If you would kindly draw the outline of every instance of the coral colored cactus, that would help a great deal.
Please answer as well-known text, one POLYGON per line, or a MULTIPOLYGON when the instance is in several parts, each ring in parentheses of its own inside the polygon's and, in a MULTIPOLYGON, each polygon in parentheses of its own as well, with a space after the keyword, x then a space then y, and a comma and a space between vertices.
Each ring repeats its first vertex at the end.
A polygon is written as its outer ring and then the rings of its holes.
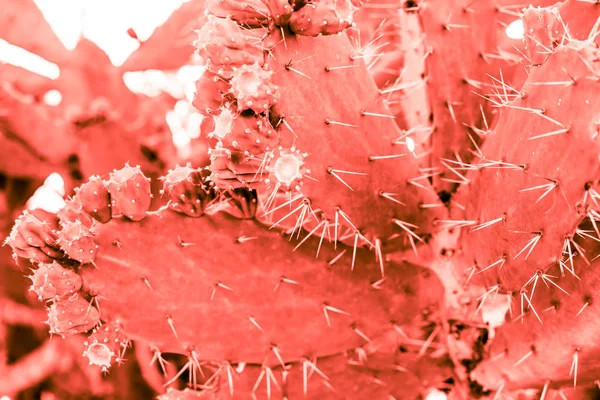
POLYGON ((251 110, 258 114, 266 111, 277 102, 278 96, 277 87, 271 81, 272 72, 264 69, 256 64, 244 65, 235 71, 233 76, 230 81, 232 95, 237 101, 237 105, 240 110, 251 110))
POLYGON ((119 323, 110 323, 94 328, 84 345, 85 349, 83 355, 88 358, 91 365, 95 365, 107 369, 115 363, 120 363, 123 357, 122 354, 126 349, 129 343, 121 329, 119 323))
POLYGON ((150 207, 151 199, 151 193, 150 180, 144 176, 139 167, 134 168, 127 165, 126 167, 111 173, 109 179, 106 183, 110 194, 111 204, 110 202, 111 214, 114 218, 123 215, 134 221, 138 221, 142 219, 150 207))
POLYGON ((40 264, 30 277, 32 284, 30 290, 34 292, 40 301, 43 301, 67 297, 79 291, 82 286, 82 281, 80 276, 76 274, 73 270, 65 268, 55 261, 50 264, 40 264))
POLYGON ((314 36, 336 34, 351 26, 353 22, 353 15, 358 9, 351 0, 317 0, 309 2, 292 14, 289 23, 289 27, 291 31, 299 35, 314 36))
POLYGON ((129 345, 149 347, 168 387, 159 399, 239 399, 245 398, 376 399, 470 398, 531 395, 544 399, 551 391, 562 396, 566 386, 593 385, 598 379, 597 267, 600 249, 599 139, 600 115, 600 11, 592 2, 569 0, 547 8, 525 7, 510 1, 410 2, 331 0, 300 1, 268 0, 263 1, 209 0, 195 46, 206 71, 197 81, 194 105, 204 117, 199 130, 208 147, 208 166, 174 165, 158 179, 131 165, 92 176, 66 200, 64 208, 55 215, 34 210, 19 216, 7 240, 17 259, 28 259, 33 265, 31 291, 48 304, 49 332, 67 337, 86 333, 83 354, 91 365, 105 372, 126 360, 129 345), (401 42, 378 67, 376 51, 395 46, 360 37, 365 31, 401 42), (523 24, 523 41, 510 42, 502 30, 517 17, 523 24), (375 10, 391 11, 392 24, 369 25, 364 16, 378 20, 375 10), (179 370, 165 367, 174 354, 179 370))
POLYGON ((547 266, 560 261, 562 251, 575 251, 572 241, 576 228, 584 217, 595 205, 586 199, 586 191, 595 188, 600 167, 600 161, 596 154, 597 138, 598 97, 594 94, 598 89, 596 81, 600 70, 593 66, 599 54, 595 48, 584 42, 571 41, 568 45, 557 48, 542 65, 532 70, 529 79, 516 95, 517 99, 503 103, 503 99, 494 100, 504 107, 494 131, 488 135, 480 151, 482 162, 465 176, 471 181, 458 196, 458 202, 464 206, 464 225, 469 225, 469 239, 463 245, 467 257, 472 257, 478 273, 489 276, 488 285, 500 284, 501 290, 518 290, 539 270, 545 270, 547 266), (534 157, 543 151, 558 155, 551 161, 534 157), (552 82, 563 82, 558 89, 552 82), (512 193, 508 198, 501 193, 512 193))
POLYGON ((60 299, 51 304, 48 310, 48 324, 50 329, 50 333, 65 336, 86 332, 95 327, 100 322, 100 318, 98 310, 76 292, 71 296, 65 299, 60 299))

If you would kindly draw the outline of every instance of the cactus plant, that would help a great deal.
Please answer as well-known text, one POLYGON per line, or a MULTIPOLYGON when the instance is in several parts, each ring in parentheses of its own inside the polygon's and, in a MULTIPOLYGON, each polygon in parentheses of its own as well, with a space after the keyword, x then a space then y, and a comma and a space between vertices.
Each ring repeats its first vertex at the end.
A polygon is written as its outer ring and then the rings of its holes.
POLYGON ((129 342, 150 344, 159 365, 167 353, 184 355, 185 364, 166 384, 187 375, 189 389, 170 388, 160 399, 197 398, 303 398, 419 398, 446 390, 462 399, 522 389, 538 390, 541 397, 568 384, 593 384, 597 373, 595 273, 600 239, 598 196, 599 63, 597 9, 590 3, 569 0, 551 8, 524 9, 525 43, 517 63, 503 69, 501 78, 482 83, 491 68, 502 68, 507 52, 494 57, 491 52, 506 47, 495 28, 500 15, 513 13, 509 2, 417 3, 398 12, 418 13, 432 51, 427 52, 428 128, 438 134, 418 138, 413 107, 406 102, 392 113, 386 90, 380 90, 364 61, 366 47, 353 45, 348 34, 360 1, 340 0, 240 2, 207 1, 206 23, 199 29, 196 45, 207 71, 199 80, 194 105, 205 117, 200 130, 209 145, 210 165, 200 168, 180 164, 161 177, 162 191, 136 167, 128 166, 90 178, 56 215, 35 211, 25 213, 18 219, 7 241, 16 255, 35 264, 32 290, 48 305, 50 332, 64 336, 88 333, 84 353, 90 363, 105 371, 122 362, 129 342), (440 164, 459 178, 439 184, 440 164), (487 325, 493 312, 500 312, 505 324, 487 325), (587 10, 585 21, 570 29, 579 10, 587 10), (457 381, 449 390, 445 385, 452 372, 457 381), (472 96, 470 87, 487 91, 472 96), (458 52, 448 44, 460 41, 458 52))

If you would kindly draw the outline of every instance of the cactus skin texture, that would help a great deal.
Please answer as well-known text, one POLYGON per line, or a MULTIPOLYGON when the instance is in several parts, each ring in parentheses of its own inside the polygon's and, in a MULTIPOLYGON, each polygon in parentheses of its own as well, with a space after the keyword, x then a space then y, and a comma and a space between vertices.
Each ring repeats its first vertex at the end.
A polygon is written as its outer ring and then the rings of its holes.
POLYGON ((423 26, 423 37, 426 55, 425 67, 428 93, 433 121, 430 143, 431 155, 430 166, 442 169, 442 174, 434 178, 436 190, 451 189, 461 179, 449 169, 447 165, 453 166, 451 161, 470 160, 471 155, 468 151, 472 140, 479 141, 476 129, 485 129, 485 119, 491 119, 491 110, 483 99, 476 94, 485 90, 486 74, 497 75, 500 68, 507 75, 518 57, 511 59, 512 53, 503 53, 499 45, 499 36, 503 34, 498 19, 503 15, 497 11, 496 1, 454 1, 428 1, 419 3, 419 16, 423 26))
MULTIPOLYGON (((234 220, 221 214, 194 219, 169 212, 146 218, 141 224, 129 224, 116 220, 97 228, 96 242, 103 250, 96 261, 97 269, 86 269, 81 272, 87 289, 103 298, 120 300, 116 302, 101 300, 103 313, 110 319, 117 318, 132 337, 139 336, 167 352, 183 352, 187 349, 195 349, 206 358, 261 363, 271 342, 282 348, 282 360, 298 359, 305 354, 324 355, 360 346, 365 341, 350 327, 353 322, 367 335, 379 336, 389 326, 389 321, 402 319, 401 310, 419 301, 386 291, 372 291, 368 283, 377 281, 378 270, 373 259, 363 270, 338 272, 337 267, 349 263, 349 256, 341 258, 328 272, 327 261, 314 260, 314 253, 299 250, 293 253, 293 245, 282 246, 277 232, 266 232, 254 222, 234 220), (156 325, 156 318, 161 315, 174 321, 176 336, 167 323, 156 325), (167 261, 145 248, 157 248, 171 255, 167 261), (186 320, 186 315, 195 315, 200 325, 178 323, 186 320), (128 282, 134 282, 137 288, 122 294, 120 288, 128 282), (253 255, 261 251, 267 253, 257 265, 252 260, 253 255), (344 312, 327 312, 327 304, 344 312), (217 324, 209 329, 202 327, 213 320, 217 324), (281 283, 282 276, 298 284, 281 283), (229 342, 237 343, 236 348, 230 348, 229 342), (244 237, 254 238, 244 243, 244 237), (168 265, 180 265, 175 270, 168 265), (126 272, 121 265, 129 265, 126 272), (121 246, 112 246, 116 240, 121 246)), ((391 288, 401 284, 402 280, 409 281, 405 268, 395 267, 388 277, 391 288)), ((338 253, 324 248, 321 257, 330 262, 338 253)), ((426 283, 419 283, 418 274, 412 288, 424 290, 426 283)), ((316 237, 306 248, 314 251, 318 241, 316 237)), ((369 257, 362 250, 357 256, 360 260, 369 257)))
MULTIPOLYGON (((183 371, 191 380, 186 390, 169 389, 160 399, 332 398, 416 399, 444 386, 452 372, 458 399, 523 389, 546 391, 598 380, 597 275, 600 212, 599 199, 600 53, 597 46, 599 9, 584 1, 567 1, 548 8, 523 9, 526 37, 518 59, 507 56, 495 25, 510 15, 521 15, 510 2, 423 2, 407 7, 401 20, 417 27, 416 12, 431 48, 422 66, 428 94, 427 136, 413 139, 398 126, 419 130, 409 107, 390 112, 390 97, 375 84, 383 75, 364 64, 366 47, 353 44, 347 31, 360 4, 346 0, 241 2, 208 0, 206 20, 195 44, 207 70, 197 83, 195 106, 205 117, 200 129, 210 148, 207 168, 176 166, 159 180, 148 179, 138 167, 129 166, 90 178, 55 216, 34 210, 19 217, 7 241, 19 257, 35 263, 31 290, 48 304, 51 333, 65 336, 88 332, 84 353, 90 363, 105 370, 123 361, 130 340, 155 348, 155 361, 170 352, 188 357, 183 371), (506 317, 503 326, 491 326, 483 316, 495 311, 506 317), (487 72, 502 67, 502 79, 482 84, 487 72), (449 170, 460 179, 446 179, 449 170), (508 58, 519 63, 503 67, 508 58), (473 87, 487 92, 472 95, 473 87)), ((414 56, 389 64, 414 66, 414 56)))
MULTIPOLYGON (((573 262, 578 278, 571 275, 561 276, 560 269, 556 266, 546 272, 550 276, 560 277, 560 279, 550 278, 557 284, 545 287, 541 277, 532 305, 543 322, 543 326, 531 310, 523 317, 517 317, 500 329, 491 349, 493 355, 505 355, 494 360, 482 363, 474 373, 478 380, 491 388, 504 381, 507 389, 518 387, 535 387, 542 388, 546 383, 556 387, 593 382, 598 378, 598 345, 596 340, 598 333, 598 304, 595 300, 598 294, 598 262, 586 260, 580 256, 576 256, 573 262), (572 366, 577 365, 576 374, 572 366), (519 363, 523 357, 527 358, 519 363)), ((586 258, 599 254, 598 242, 588 239, 582 240, 578 236, 577 243, 585 252, 586 258)), ((583 232, 594 232, 593 225, 588 218, 580 227, 583 232)))
POLYGON ((483 157, 480 170, 467 176, 470 182, 458 199, 465 207, 464 218, 470 224, 468 238, 463 245, 466 256, 472 258, 479 271, 486 276, 488 285, 499 283, 502 291, 517 291, 539 270, 545 270, 560 259, 562 249, 567 249, 579 223, 593 205, 583 201, 587 190, 596 187, 600 164, 596 153, 598 148, 596 123, 600 104, 597 94, 597 50, 584 42, 573 41, 555 51, 542 65, 533 69, 529 78, 521 90, 526 95, 506 104, 494 131, 487 136, 485 145, 480 149, 483 157), (535 157, 539 153, 556 154, 552 161, 535 157), (536 243, 521 253, 522 248, 533 239, 536 243), (554 87, 548 82, 565 82, 561 87, 554 87), (486 268, 497 262, 494 267, 486 268))

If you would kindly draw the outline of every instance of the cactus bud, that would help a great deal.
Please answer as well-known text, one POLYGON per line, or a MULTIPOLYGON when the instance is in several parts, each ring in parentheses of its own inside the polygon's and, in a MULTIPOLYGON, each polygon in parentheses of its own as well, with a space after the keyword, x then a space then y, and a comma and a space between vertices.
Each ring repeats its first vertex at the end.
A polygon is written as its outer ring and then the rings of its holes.
POLYGON ((89 359, 89 364, 99 366, 106 370, 111 366, 113 362, 118 362, 122 359, 122 355, 128 346, 128 341, 124 333, 117 323, 108 323, 94 329, 84 344, 85 348, 83 355, 89 359))
POLYGON ((81 289, 82 285, 82 278, 72 270, 64 268, 58 262, 53 262, 49 264, 41 263, 30 277, 32 284, 30 290, 37 294, 40 301, 55 299, 60 299, 72 295, 81 289))
POLYGON ((105 223, 111 220, 110 199, 110 194, 105 184, 100 177, 92 176, 88 182, 82 185, 78 193, 79 198, 84 210, 101 223, 105 223))
POLYGON ((92 230, 79 221, 67 222, 62 224, 62 228, 59 232, 59 243, 61 247, 67 254, 71 258, 83 264, 89 263, 93 263, 96 255, 96 251, 97 247, 93 238, 94 235, 92 230))
POLYGON ((194 169, 188 165, 184 167, 177 166, 166 175, 163 180, 163 187, 162 192, 168 194, 171 201, 171 208, 176 211, 186 214, 192 217, 197 217, 202 215, 207 204, 213 200, 214 196, 204 181, 203 171, 199 169, 194 169))
POLYGON ((68 336, 89 331, 100 322, 100 318, 98 310, 77 293, 67 299, 58 300, 48 308, 48 324, 50 328, 50 333, 63 336, 68 336))
POLYGON ((151 201, 151 191, 150 180, 144 176, 139 167, 133 167, 126 165, 125 167, 110 174, 110 178, 108 183, 108 187, 112 201, 112 213, 113 217, 116 215, 121 214, 134 221, 142 220, 145 216, 150 207, 151 201))

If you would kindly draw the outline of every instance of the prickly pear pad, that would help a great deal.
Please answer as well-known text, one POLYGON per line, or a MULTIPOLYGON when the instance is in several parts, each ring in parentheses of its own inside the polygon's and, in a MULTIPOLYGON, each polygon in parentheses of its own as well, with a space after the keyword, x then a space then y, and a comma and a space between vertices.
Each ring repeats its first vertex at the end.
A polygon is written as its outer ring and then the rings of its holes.
MULTIPOLYGON (((598 376, 598 335, 600 331, 600 304, 597 297, 600 280, 600 263, 597 259, 589 264, 580 256, 576 256, 573 263, 579 278, 568 274, 563 277, 558 267, 554 267, 544 275, 539 275, 534 293, 530 290, 528 294, 533 297, 531 306, 524 317, 519 317, 521 311, 519 307, 520 299, 518 295, 513 298, 513 319, 500 327, 489 351, 491 356, 473 372, 473 377, 485 387, 495 388, 500 380, 504 379, 506 389, 533 387, 541 387, 548 381, 552 382, 552 387, 571 386, 575 381, 580 385, 594 382, 598 376), (574 360, 577 361, 577 370, 573 369, 574 360)), ((588 261, 597 257, 600 251, 600 245, 596 238, 580 236, 576 240, 588 261)), ((594 226, 587 220, 579 226, 583 231, 594 235, 594 226)))
POLYGON ((589 208, 598 208, 585 192, 595 185, 600 172, 598 133, 597 121, 600 116, 600 104, 597 61, 598 51, 588 44, 575 41, 558 49, 543 65, 534 68, 518 99, 498 104, 503 110, 494 132, 489 135, 482 149, 483 158, 468 176, 470 183, 465 186, 457 201, 466 207, 465 220, 474 221, 463 240, 464 252, 482 271, 492 264, 498 263, 484 272, 490 285, 496 284, 499 277, 503 290, 519 290, 539 270, 544 271, 559 261, 562 251, 572 253, 576 250, 568 240, 589 208))
POLYGON ((365 340, 357 330, 369 337, 376 337, 389 328, 391 319, 402 325, 415 317, 405 310, 421 310, 424 304, 435 303, 437 286, 412 266, 394 266, 379 291, 370 285, 379 280, 380 276, 371 253, 359 251, 358 257, 369 259, 371 268, 364 264, 351 273, 348 254, 328 265, 343 249, 323 245, 319 259, 315 259, 316 242, 293 252, 294 244, 282 239, 278 233, 257 226, 256 222, 235 220, 221 214, 210 217, 191 218, 166 210, 136 223, 119 219, 97 227, 96 243, 100 246, 96 262, 97 268, 86 267, 81 270, 85 289, 99 298, 103 320, 117 320, 129 338, 142 340, 166 352, 185 353, 195 349, 202 359, 241 361, 260 364, 275 344, 284 360, 294 360, 306 355, 323 355, 336 353, 365 344, 365 340))
MULTIPOLYGON (((437 204, 437 197, 433 191, 410 184, 410 180, 417 180, 424 175, 418 170, 418 161, 406 146, 392 143, 402 136, 362 61, 351 59, 357 54, 345 34, 313 38, 291 35, 279 39, 274 47, 270 63, 274 71, 273 80, 282 94, 274 113, 285 118, 286 124, 279 124, 279 130, 284 147, 294 147, 307 154, 304 167, 311 172, 303 182, 300 192, 307 197, 332 220, 338 206, 366 238, 385 238, 395 234, 411 236, 392 222, 394 218, 416 226, 412 228, 420 235, 431 231, 431 221, 442 213, 441 207, 425 209, 420 204, 437 204)), ((403 242, 399 238, 395 244, 403 242)))

